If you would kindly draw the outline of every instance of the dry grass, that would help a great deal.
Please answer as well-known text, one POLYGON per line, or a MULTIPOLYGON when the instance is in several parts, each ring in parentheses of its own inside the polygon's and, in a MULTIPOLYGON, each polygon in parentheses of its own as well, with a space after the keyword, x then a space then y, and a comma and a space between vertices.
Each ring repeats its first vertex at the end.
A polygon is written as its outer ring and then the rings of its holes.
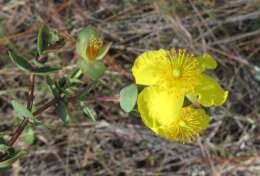
MULTIPOLYGON (((60 76, 67 73, 74 67, 73 36, 76 36, 81 27, 91 24, 103 31, 107 40, 113 42, 113 46, 106 59, 109 69, 93 93, 95 97, 117 95, 121 87, 132 81, 130 73, 131 65, 138 54, 147 49, 179 47, 184 47, 197 55, 207 51, 216 57, 220 66, 215 72, 224 87, 230 91, 230 97, 225 107, 213 108, 209 110, 212 120, 209 128, 195 141, 191 144, 183 145, 167 141, 155 135, 144 127, 137 113, 126 114, 121 111, 117 102, 105 102, 99 101, 92 103, 98 115, 98 123, 88 123, 80 114, 75 106, 71 112, 75 121, 68 127, 63 127, 51 110, 41 115, 48 128, 37 130, 37 139, 34 145, 30 147, 30 155, 17 163, 7 175, 119 175, 190 175, 194 176, 215 175, 231 175, 244 176, 259 175, 260 169, 260 128, 259 124, 260 112, 260 86, 258 77, 260 64, 260 2, 256 0, 234 0, 230 1, 214 0, 160 0, 156 1, 148 0, 42 0, 38 1, 28 0, 0 0, 0 69, 0 116, 1 120, 0 131, 9 131, 14 128, 14 117, 9 103, 13 98, 25 99, 25 91, 28 78, 12 65, 8 59, 6 52, 10 48, 18 50, 28 57, 34 55, 29 49, 35 49, 36 35, 38 27, 42 23, 48 24, 70 37, 70 43, 63 49, 64 53, 51 56, 50 63, 64 66, 64 71, 55 76, 60 76)), ((36 101, 51 96, 47 91, 45 83, 38 79, 37 96, 36 101)), ((26 147, 20 141, 19 147, 26 147)))

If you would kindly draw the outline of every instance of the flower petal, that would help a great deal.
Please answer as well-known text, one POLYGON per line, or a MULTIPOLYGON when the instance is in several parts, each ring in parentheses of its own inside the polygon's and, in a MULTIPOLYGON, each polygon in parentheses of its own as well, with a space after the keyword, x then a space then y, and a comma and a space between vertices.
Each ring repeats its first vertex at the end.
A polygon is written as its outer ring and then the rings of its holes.
POLYGON ((199 59, 200 62, 203 67, 207 69, 215 69, 217 67, 217 63, 216 61, 210 54, 206 53, 202 55, 199 59))
POLYGON ((198 96, 198 102, 204 106, 219 106, 223 104, 226 100, 228 96, 228 91, 225 91, 219 84, 215 79, 207 75, 203 74, 201 77, 200 83, 199 86, 198 85, 195 89, 194 95, 198 96))
POLYGON ((157 50, 147 51, 143 53, 136 59, 132 68, 132 71, 135 78, 136 84, 147 85, 153 85, 159 82, 161 79, 166 77, 165 75, 170 73, 171 69, 171 66, 168 58, 167 57, 167 51, 162 49, 161 50, 157 50))
POLYGON ((147 126, 153 130, 155 132, 157 132, 157 129, 164 125, 170 124, 171 123, 175 121, 178 115, 183 104, 184 99, 184 95, 182 94, 178 94, 175 92, 157 87, 153 86, 152 87, 148 87, 146 88, 139 94, 137 102, 138 106, 138 110, 140 113, 141 117, 145 124, 147 126))
POLYGON ((164 137, 170 140, 176 141, 177 140, 181 142, 182 143, 189 142, 195 138, 197 134, 206 128, 207 128, 210 120, 208 116, 204 110, 202 109, 193 109, 190 105, 186 107, 182 108, 177 119, 179 119, 173 123, 166 125, 162 127, 158 130, 158 133, 164 137))

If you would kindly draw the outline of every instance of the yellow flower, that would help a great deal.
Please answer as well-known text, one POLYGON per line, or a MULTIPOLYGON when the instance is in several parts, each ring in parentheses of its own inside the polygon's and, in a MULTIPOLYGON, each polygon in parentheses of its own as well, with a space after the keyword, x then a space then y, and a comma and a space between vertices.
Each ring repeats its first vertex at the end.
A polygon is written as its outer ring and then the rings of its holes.
POLYGON ((216 62, 213 58, 208 55, 203 55, 203 57, 199 58, 187 53, 185 49, 181 49, 177 51, 173 49, 169 51, 161 49, 162 50, 157 50, 147 51, 143 53, 136 59, 132 69, 133 74, 135 78, 136 84, 144 85, 149 86, 154 86, 154 85, 168 89, 173 89, 180 94, 187 97, 197 101, 201 104, 205 106, 219 106, 223 104, 226 100, 229 92, 223 90, 219 85, 215 79, 211 77, 204 74, 205 69, 213 69, 217 67, 216 62))
POLYGON ((137 103, 140 114, 142 119, 146 125, 156 133, 170 140, 178 140, 182 143, 187 141, 191 141, 196 135, 207 127, 209 122, 209 118, 203 109, 194 109, 190 106, 186 107, 182 107, 183 97, 170 90, 160 88, 152 86, 146 88, 139 94, 137 103))
POLYGON ((161 49, 161 50, 148 51, 143 53, 136 59, 132 69, 133 74, 135 78, 136 84, 148 86, 139 94, 137 103, 138 105, 138 109, 145 124, 155 132, 171 140, 178 140, 182 142, 192 140, 197 133, 198 133, 207 127, 209 119, 203 109, 194 109, 190 107, 183 107, 183 102, 185 96, 193 102, 199 103, 204 106, 217 106, 221 105, 227 100, 228 92, 222 89, 215 79, 203 73, 207 69, 215 69, 217 65, 216 61, 211 56, 207 54, 199 58, 187 53, 184 49, 177 50, 173 49, 169 51, 161 49))
POLYGON ((184 49, 179 50, 178 52, 174 49, 167 51, 162 49, 158 51, 149 51, 145 52, 139 56, 136 60, 132 69, 137 84, 146 85, 150 86, 151 85, 159 85, 163 87, 173 88, 184 93, 190 91, 192 91, 199 81, 199 75, 203 72, 203 68, 200 63, 199 60, 192 55, 186 53, 184 49))

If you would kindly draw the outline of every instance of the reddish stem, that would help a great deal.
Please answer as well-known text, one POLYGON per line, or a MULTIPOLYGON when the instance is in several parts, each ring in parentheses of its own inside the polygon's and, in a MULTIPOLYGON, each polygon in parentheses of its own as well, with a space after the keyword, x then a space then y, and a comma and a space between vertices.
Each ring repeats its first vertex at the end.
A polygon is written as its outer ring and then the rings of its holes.
MULTIPOLYGON (((33 103, 34 95, 34 91, 35 75, 33 74, 30 76, 29 87, 28 93, 27 108, 30 112, 31 111, 33 103)), ((25 117, 19 126, 16 130, 14 134, 11 138, 8 143, 12 146, 13 146, 16 141, 22 133, 25 128, 29 122, 30 121, 26 118, 25 117)))

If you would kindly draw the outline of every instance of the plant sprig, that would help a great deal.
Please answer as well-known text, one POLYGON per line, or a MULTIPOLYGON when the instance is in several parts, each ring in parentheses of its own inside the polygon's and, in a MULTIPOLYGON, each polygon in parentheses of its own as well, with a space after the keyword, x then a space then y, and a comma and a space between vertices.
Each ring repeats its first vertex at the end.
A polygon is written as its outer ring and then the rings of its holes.
POLYGON ((38 56, 29 63, 29 59, 13 51, 9 51, 9 55, 10 59, 14 64, 28 75, 29 79, 27 94, 27 104, 26 106, 13 99, 11 103, 16 114, 20 121, 20 123, 11 137, 7 140, 0 136, 0 170, 3 169, 10 168, 15 161, 28 153, 24 150, 19 150, 15 148, 15 144, 22 135, 24 136, 27 143, 33 143, 34 135, 33 129, 42 123, 38 118, 40 114, 49 108, 54 107, 58 117, 66 124, 70 123, 69 102, 78 103, 82 108, 84 116, 85 115, 91 120, 95 120, 95 113, 83 99, 88 96, 100 77, 104 74, 105 68, 102 59, 108 51, 111 44, 103 44, 105 43, 100 32, 98 32, 94 27, 90 27, 83 28, 78 37, 77 42, 78 67, 70 76, 66 76, 56 79, 52 79, 50 75, 62 69, 61 67, 48 65, 48 54, 56 51, 65 45, 66 41, 57 31, 44 24, 39 30, 37 40, 37 50, 38 56), (36 85, 35 81, 39 76, 44 78, 53 96, 53 98, 34 110, 33 111, 34 100, 37 95, 34 94, 36 85), (93 80, 90 84, 86 84, 81 80, 83 76, 87 76, 93 80), (101 44, 98 48, 93 42, 97 36, 101 44), (81 53, 85 53, 90 56, 91 54, 91 61, 81 53))

